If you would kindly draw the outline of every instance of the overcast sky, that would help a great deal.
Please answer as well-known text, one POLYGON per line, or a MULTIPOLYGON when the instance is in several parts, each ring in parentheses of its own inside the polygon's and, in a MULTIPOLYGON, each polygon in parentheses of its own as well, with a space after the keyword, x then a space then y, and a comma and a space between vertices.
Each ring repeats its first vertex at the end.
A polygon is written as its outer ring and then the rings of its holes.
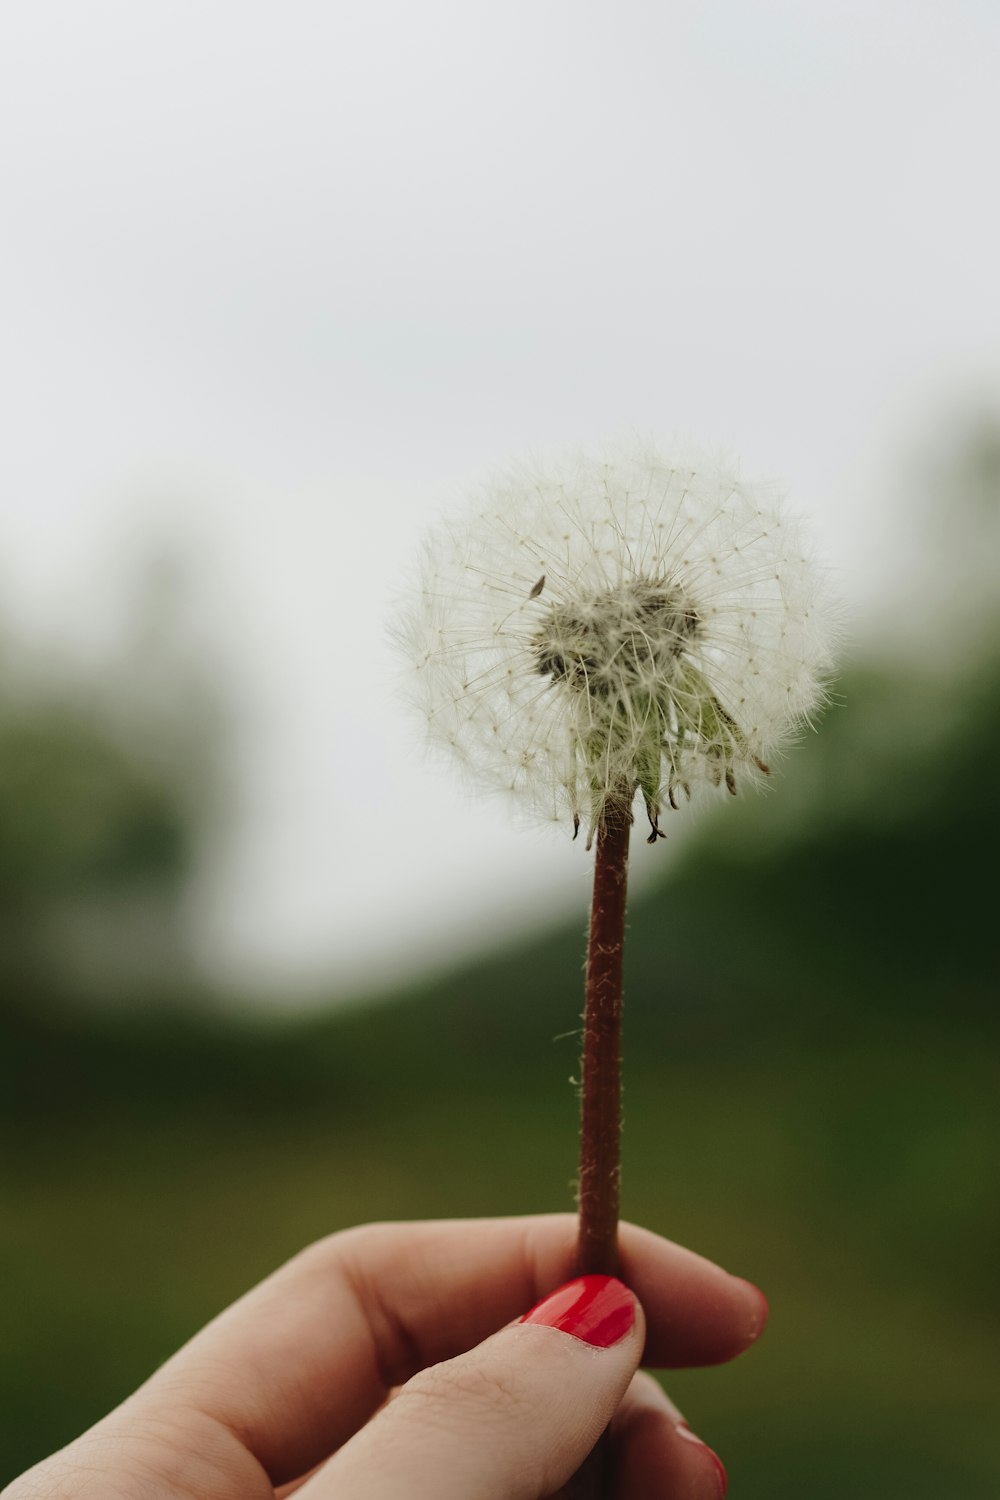
POLYGON ((499 460, 531 448, 556 449, 633 429, 729 445, 748 473, 780 478, 839 568, 844 595, 859 605, 894 586, 895 467, 902 449, 939 410, 1000 393, 996 153, 1000 130, 1000 10, 988 3, 659 3, 525 0, 259 4, 251 0, 32 0, 0 11, 0 613, 72 651, 103 643, 117 630, 114 581, 160 539, 177 538, 197 559, 191 632, 222 665, 238 710, 238 830, 199 887, 197 922, 203 951, 220 972, 262 982, 329 972, 348 988, 482 937, 483 929, 585 901, 587 869, 579 846, 513 828, 502 808, 469 802, 448 774, 428 763, 398 703, 384 625, 422 526, 499 460))

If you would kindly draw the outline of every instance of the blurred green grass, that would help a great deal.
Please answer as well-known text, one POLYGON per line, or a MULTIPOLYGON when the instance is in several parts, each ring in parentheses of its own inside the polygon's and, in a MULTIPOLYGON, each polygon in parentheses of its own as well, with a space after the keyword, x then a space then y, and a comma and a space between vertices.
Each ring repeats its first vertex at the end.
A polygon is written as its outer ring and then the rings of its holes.
MULTIPOLYGON (((998 1146, 995 1069, 943 1037, 883 1036, 876 1047, 829 1049, 789 1070, 784 1059, 632 1067, 626 1106, 625 1208, 628 1215, 692 1246, 763 1286, 772 1298, 772 1324, 760 1346, 731 1368, 676 1374, 669 1386, 694 1426, 724 1453, 744 1496, 988 1495, 996 1492, 995 1325, 987 1317, 995 1271, 994 1165, 998 1146)), ((541 1211, 571 1206, 576 1104, 557 1066, 494 1087, 413 1089, 356 1107, 283 1112, 263 1121, 218 1109, 126 1123, 109 1118, 68 1133, 58 1152, 29 1137, 5 1151, 2 1263, 7 1327, 0 1393, 4 1414, 3 1471, 10 1476, 93 1421, 214 1312, 308 1240, 367 1219, 541 1211)))

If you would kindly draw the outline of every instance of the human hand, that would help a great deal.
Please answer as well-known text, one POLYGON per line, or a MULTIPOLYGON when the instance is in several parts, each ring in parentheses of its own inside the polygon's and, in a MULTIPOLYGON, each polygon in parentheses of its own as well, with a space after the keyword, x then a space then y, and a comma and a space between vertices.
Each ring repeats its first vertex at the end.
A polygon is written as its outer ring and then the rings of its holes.
POLYGON ((124 1404, 65 1449, 12 1482, 1 1500, 262 1500, 509 1500, 538 1500, 558 1494, 610 1422, 617 1500, 714 1500, 725 1494, 725 1473, 715 1455, 691 1433, 651 1376, 636 1373, 641 1357, 656 1367, 712 1364, 733 1358, 752 1343, 766 1323, 766 1303, 757 1289, 692 1253, 635 1226, 621 1226, 621 1283, 604 1278, 547 1296, 571 1275, 576 1221, 569 1214, 530 1218, 371 1225, 335 1234, 301 1253, 201 1331, 124 1404))

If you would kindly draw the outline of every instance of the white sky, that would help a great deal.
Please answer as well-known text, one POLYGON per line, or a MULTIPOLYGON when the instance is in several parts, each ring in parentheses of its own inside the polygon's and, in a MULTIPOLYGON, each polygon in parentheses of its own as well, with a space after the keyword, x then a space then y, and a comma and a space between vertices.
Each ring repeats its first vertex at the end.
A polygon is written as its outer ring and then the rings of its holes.
POLYGON ((996 195, 1000 13, 994 5, 726 0, 722 3, 370 0, 357 4, 232 0, 33 0, 0 11, 0 612, 74 649, 115 631, 113 576, 161 537, 186 539, 198 557, 206 651, 223 661, 239 706, 239 830, 200 887, 196 914, 203 951, 220 972, 263 983, 330 973, 347 987, 481 938, 484 930, 585 901, 586 865, 577 846, 513 828, 502 808, 468 802, 447 773, 428 765, 399 706, 383 634, 391 599, 425 521, 503 457, 640 429, 729 444, 748 472, 779 476, 827 542, 849 598, 863 603, 893 579, 891 476, 900 448, 941 405, 1000 390, 1000 221, 996 195))

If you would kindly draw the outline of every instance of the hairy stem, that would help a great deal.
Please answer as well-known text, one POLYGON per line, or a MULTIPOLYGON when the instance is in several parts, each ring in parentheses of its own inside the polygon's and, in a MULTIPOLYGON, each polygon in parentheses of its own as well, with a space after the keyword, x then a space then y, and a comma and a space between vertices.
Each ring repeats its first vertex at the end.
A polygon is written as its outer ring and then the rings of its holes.
MULTIPOLYGON (((628 854, 631 822, 630 801, 623 797, 612 802, 601 818, 597 834, 593 893, 588 940, 582 1076, 578 1238, 576 1268, 578 1274, 616 1274, 618 1270, 617 1236, 619 1209, 621 1113, 621 1033, 622 979, 628 854)), ((606 1500, 613 1490, 610 1443, 605 1433, 565 1490, 568 1500, 606 1500)))
POLYGON ((621 1005, 628 852, 631 817, 628 802, 623 805, 616 800, 602 816, 597 834, 593 894, 588 940, 583 1046, 577 1274, 618 1273, 617 1237, 619 1205, 621 1109, 621 1005))

